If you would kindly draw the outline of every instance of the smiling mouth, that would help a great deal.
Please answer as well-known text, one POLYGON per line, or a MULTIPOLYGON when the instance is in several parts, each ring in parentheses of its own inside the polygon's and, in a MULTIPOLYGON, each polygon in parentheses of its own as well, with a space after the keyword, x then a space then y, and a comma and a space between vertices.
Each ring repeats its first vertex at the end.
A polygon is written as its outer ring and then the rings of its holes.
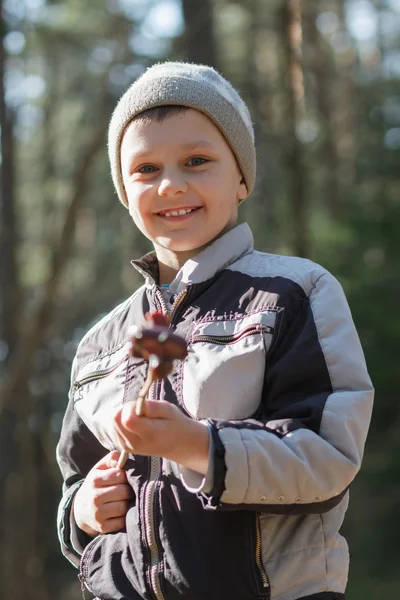
POLYGON ((190 208, 186 208, 171 210, 166 210, 158 212, 157 215, 163 217, 180 217, 197 211, 202 207, 194 207, 190 208))

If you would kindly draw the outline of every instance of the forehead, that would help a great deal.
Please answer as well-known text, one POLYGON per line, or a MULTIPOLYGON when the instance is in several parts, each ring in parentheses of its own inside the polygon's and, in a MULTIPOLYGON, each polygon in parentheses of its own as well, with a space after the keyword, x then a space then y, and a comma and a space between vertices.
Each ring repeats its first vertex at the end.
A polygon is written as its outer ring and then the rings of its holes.
POLYGON ((167 147, 174 148, 195 145, 201 142, 205 145, 209 144, 217 149, 223 147, 230 148, 223 135, 219 129, 208 116, 194 109, 190 108, 184 112, 167 116, 161 121, 154 118, 141 118, 131 121, 124 132, 121 147, 122 156, 127 152, 140 152, 167 147))

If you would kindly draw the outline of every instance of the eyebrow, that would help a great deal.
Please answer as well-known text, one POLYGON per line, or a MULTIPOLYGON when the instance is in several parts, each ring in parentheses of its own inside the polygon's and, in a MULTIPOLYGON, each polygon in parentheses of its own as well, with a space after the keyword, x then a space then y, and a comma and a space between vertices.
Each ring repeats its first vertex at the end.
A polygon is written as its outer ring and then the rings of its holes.
POLYGON ((215 148, 214 147, 211 143, 205 140, 196 140, 196 141, 185 144, 184 143, 181 147, 185 149, 193 149, 199 147, 205 147, 211 149, 215 148))

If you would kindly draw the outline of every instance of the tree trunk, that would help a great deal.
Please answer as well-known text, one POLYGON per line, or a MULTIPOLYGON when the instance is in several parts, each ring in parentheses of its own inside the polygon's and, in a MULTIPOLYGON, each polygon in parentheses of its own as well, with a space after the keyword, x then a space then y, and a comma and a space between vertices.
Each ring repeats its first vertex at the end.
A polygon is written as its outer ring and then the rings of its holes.
POLYGON ((335 128, 333 124, 333 109, 331 101, 332 96, 329 83, 333 79, 327 55, 327 46, 318 31, 316 21, 318 14, 318 9, 314 3, 310 3, 307 8, 305 32, 310 46, 312 58, 311 70, 315 77, 316 88, 315 92, 318 109, 322 125, 322 141, 319 154, 321 169, 324 174, 324 196, 329 213, 335 218, 339 218, 343 216, 344 207, 340 193, 338 180, 339 162, 336 144, 335 128))
POLYGON ((245 93, 245 99, 250 111, 254 125, 258 161, 257 166, 257 186, 252 201, 244 207, 255 236, 265 240, 271 240, 276 227, 275 208, 275 194, 271 192, 269 184, 272 169, 271 152, 271 136, 270 132, 271 122, 271 110, 270 106, 271 96, 268 78, 259 71, 259 62, 263 47, 264 37, 269 35, 265 16, 261 0, 247 0, 246 9, 248 13, 248 26, 245 33, 246 47, 245 62, 243 72, 243 80, 241 87, 245 93))
MULTIPOLYGON (((48 586, 43 576, 44 566, 44 554, 43 539, 41 533, 38 529, 38 517, 41 487, 43 483, 38 475, 37 445, 35 436, 26 420, 19 419, 15 432, 14 438, 18 445, 18 457, 14 469, 8 475, 4 485, 3 533, 2 544, 7 550, 3 555, 2 563, 3 571, 1 590, 1 597, 17 600, 24 600, 37 598, 41 600, 49 600, 48 586), (16 577, 20 572, 21 578, 16 577)), ((26 396, 30 395, 25 391, 26 396)))
MULTIPOLYGON (((338 96, 338 101, 335 107, 336 113, 337 141, 337 150, 339 159, 338 170, 338 179, 340 191, 340 195, 345 209, 350 206, 350 203, 353 199, 353 186, 355 179, 356 168, 355 164, 356 160, 357 144, 357 125, 356 108, 358 100, 357 95, 357 90, 354 75, 356 67, 356 53, 353 48, 346 56, 344 60, 336 55, 336 66, 339 76, 340 93, 338 96)), ((343 3, 339 0, 337 2, 337 12, 339 19, 341 32, 346 32, 345 12, 343 3)))
POLYGON ((46 81, 50 82, 43 105, 44 118, 41 130, 42 139, 41 148, 40 166, 41 170, 41 186, 43 191, 43 195, 40 208, 42 212, 42 217, 40 220, 42 231, 41 237, 44 243, 53 243, 54 232, 58 215, 54 201, 54 183, 57 177, 56 168, 57 155, 59 154, 57 129, 55 126, 55 117, 60 109, 59 97, 59 91, 62 87, 60 82, 62 70, 59 55, 59 50, 56 44, 51 45, 51 42, 45 34, 40 39, 43 54, 46 58, 45 67, 45 75, 46 81))
MULTIPOLYGON (((6 59, 3 42, 6 32, 3 1, 0 0, 0 122, 1 131, 0 146, 1 153, 0 176, 0 334, 1 351, 7 354, 3 363, 8 362, 17 337, 17 324, 19 297, 16 251, 17 245, 15 199, 13 169, 14 171, 13 116, 6 104, 5 95, 5 73, 6 59)), ((2 516, 0 524, 0 531, 2 546, 8 550, 1 555, 0 571, 2 583, 8 578, 10 581, 10 556, 17 551, 18 546, 10 536, 10 528, 15 526, 19 521, 11 521, 6 518, 8 508, 18 492, 16 479, 13 475, 17 466, 15 454, 9 451, 18 443, 15 439, 16 416, 7 411, 0 423, 0 484, 2 491, 0 498, 0 512, 2 516), (12 540, 10 548, 3 543, 5 539, 12 540)), ((11 590, 11 595, 4 595, 19 600, 18 591, 11 590)))
POLYGON ((289 172, 289 200, 292 218, 291 223, 293 230, 293 249, 297 256, 309 256, 309 245, 307 221, 306 186, 306 174, 302 158, 303 148, 296 134, 297 128, 303 114, 304 90, 302 60, 302 28, 300 0, 285 0, 282 9, 282 27, 285 56, 285 79, 288 103, 287 107, 288 137, 287 165, 289 172))
POLYGON ((212 0, 182 0, 182 6, 186 26, 183 38, 183 53, 185 60, 197 63, 206 64, 215 67, 217 66, 216 49, 214 30, 213 11, 213 4, 212 0))
POLYGON ((14 184, 13 115, 6 105, 5 96, 5 84, 4 79, 6 58, 3 44, 3 40, 6 33, 6 26, 3 11, 3 2, 0 0, 0 27, 1 33, 0 56, 0 120, 1 134, 0 197, 1 201, 0 212, 0 286, 1 294, 0 313, 1 317, 0 326, 0 338, 8 352, 8 358, 15 343, 17 334, 17 324, 20 296, 17 263, 17 229, 14 184))

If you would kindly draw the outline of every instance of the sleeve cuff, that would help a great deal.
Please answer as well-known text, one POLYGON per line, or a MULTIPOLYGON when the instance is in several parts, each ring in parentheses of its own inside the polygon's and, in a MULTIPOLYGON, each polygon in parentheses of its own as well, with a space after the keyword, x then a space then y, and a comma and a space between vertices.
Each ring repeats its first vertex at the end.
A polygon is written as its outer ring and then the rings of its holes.
POLYGON ((215 448, 210 424, 208 425, 209 441, 209 445, 208 468, 205 476, 198 472, 180 465, 179 466, 181 481, 187 490, 192 493, 202 493, 207 494, 212 490, 214 483, 214 458, 215 448))

